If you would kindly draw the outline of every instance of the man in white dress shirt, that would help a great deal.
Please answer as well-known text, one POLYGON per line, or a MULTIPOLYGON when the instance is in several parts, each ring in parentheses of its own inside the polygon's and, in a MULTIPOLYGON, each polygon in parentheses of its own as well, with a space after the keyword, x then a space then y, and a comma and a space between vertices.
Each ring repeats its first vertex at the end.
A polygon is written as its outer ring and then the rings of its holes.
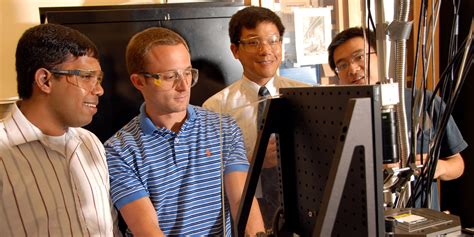
POLYGON ((88 38, 76 30, 63 26, 51 24, 43 24, 28 29, 19 40, 16 52, 16 62, 18 93, 21 100, 15 105, 11 114, 0 123, 0 228, 2 236, 120 236, 114 220, 116 216, 110 200, 108 171, 103 145, 93 133, 79 127, 89 124, 97 110, 98 98, 105 93, 100 83, 103 77, 98 58, 97 48, 88 38))
MULTIPOLYGON (((242 130, 249 161, 253 154, 258 132, 257 122, 258 106, 259 101, 272 96, 278 96, 280 88, 310 86, 304 83, 277 76, 277 72, 282 60, 282 38, 285 29, 279 17, 272 11, 266 8, 250 6, 239 11, 232 16, 229 25, 229 34, 231 42, 231 50, 235 58, 239 60, 243 67, 243 77, 214 95, 204 102, 203 107, 213 111, 226 113, 233 116, 242 130), (265 94, 259 96, 259 92, 264 90, 265 94)), ((266 227, 270 227, 274 212, 278 205, 278 200, 258 199, 260 204, 266 227)), ((273 136, 269 142, 265 158, 264 167, 270 169, 276 165, 276 144, 273 136)), ((273 177, 271 185, 277 185, 278 181, 273 171, 268 177, 273 177)), ((268 189, 263 187, 264 191, 269 190, 276 191, 274 186, 268 189)), ((268 182, 262 180, 263 186, 268 182)), ((262 173, 268 171, 264 168, 262 173)))

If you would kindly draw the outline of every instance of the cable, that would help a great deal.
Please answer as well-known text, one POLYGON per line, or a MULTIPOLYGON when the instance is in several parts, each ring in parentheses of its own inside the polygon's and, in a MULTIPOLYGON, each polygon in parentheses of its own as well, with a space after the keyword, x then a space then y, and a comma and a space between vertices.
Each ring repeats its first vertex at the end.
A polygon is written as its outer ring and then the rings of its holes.
POLYGON ((417 180, 411 199, 410 197, 409 205, 414 205, 416 199, 418 199, 421 195, 421 206, 426 208, 429 204, 430 190, 431 183, 435 173, 437 163, 441 150, 441 142, 444 135, 447 124, 463 85, 467 77, 467 74, 472 66, 474 55, 473 57, 472 39, 474 27, 474 20, 473 20, 470 33, 463 42, 460 47, 465 49, 462 51, 458 51, 453 56, 447 67, 440 77, 440 81, 436 86, 428 102, 428 109, 432 109, 436 105, 440 106, 436 114, 432 113, 431 116, 437 116, 437 122, 434 126, 434 130, 436 131, 432 140, 432 145, 428 151, 428 160, 421 172, 420 176, 417 180), (442 97, 436 98, 436 94, 440 89, 442 85, 446 85, 446 81, 456 82, 455 87, 449 87, 449 90, 444 93, 444 98, 446 102, 444 107, 442 102, 444 101, 442 97), (458 76, 456 80, 452 77, 453 73, 458 73, 458 76), (433 104, 435 99, 439 104, 433 104))

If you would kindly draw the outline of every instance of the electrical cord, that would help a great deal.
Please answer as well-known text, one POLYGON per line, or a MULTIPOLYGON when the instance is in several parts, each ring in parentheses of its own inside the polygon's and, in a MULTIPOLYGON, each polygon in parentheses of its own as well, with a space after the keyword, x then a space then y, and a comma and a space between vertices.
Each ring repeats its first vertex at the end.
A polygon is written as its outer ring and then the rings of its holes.
POLYGON ((472 29, 471 32, 462 43, 460 48, 464 48, 464 51, 459 50, 452 58, 444 72, 442 74, 439 82, 436 86, 428 103, 428 109, 434 108, 433 102, 440 99, 438 112, 436 115, 432 113, 431 116, 436 116, 438 117, 437 122, 434 126, 435 133, 433 139, 429 139, 432 141, 432 145, 428 151, 428 159, 422 170, 414 188, 412 196, 407 205, 414 205, 416 199, 421 198, 421 207, 427 207, 430 197, 431 184, 436 168, 437 163, 441 150, 441 142, 444 135, 447 124, 463 85, 467 77, 467 73, 471 68, 474 58, 471 45, 472 45, 472 29), (442 97, 439 99, 436 98, 436 93, 441 90, 444 85, 442 97), (457 79, 452 77, 453 73, 458 73, 459 75, 457 79), (446 100, 445 106, 441 103, 446 100), (466 68, 462 67, 466 64, 466 68), (455 82, 455 86, 451 85, 455 82))

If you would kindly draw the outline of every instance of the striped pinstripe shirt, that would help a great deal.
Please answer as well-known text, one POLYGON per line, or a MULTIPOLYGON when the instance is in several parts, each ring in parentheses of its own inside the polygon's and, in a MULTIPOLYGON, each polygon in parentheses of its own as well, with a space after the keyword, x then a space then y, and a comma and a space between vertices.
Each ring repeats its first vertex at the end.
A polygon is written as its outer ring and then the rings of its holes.
POLYGON ((109 236, 118 235, 117 229, 114 223, 115 211, 111 206, 109 190, 108 173, 104 149, 97 137, 87 130, 80 128, 70 128, 63 136, 55 137, 44 135, 39 129, 29 122, 15 104, 11 115, 4 120, 0 122, 0 224, 1 236, 109 236))
MULTIPOLYGON (((146 114, 142 105, 140 109, 140 114, 132 120, 105 143, 111 179, 111 191, 113 202, 119 209, 126 204, 143 197, 149 197, 153 204, 157 214, 160 227, 167 236, 185 235, 198 236, 210 235, 215 236, 223 236, 222 194, 221 187, 222 183, 221 174, 222 166, 225 174, 236 171, 248 171, 248 163, 240 130, 235 121, 228 116, 223 116, 222 123, 222 138, 220 134, 220 123, 219 114, 190 105, 187 110, 188 116, 178 133, 173 132, 165 128, 157 128, 146 114), (222 142, 222 163, 221 160, 221 138, 222 142)), ((230 236, 230 212, 226 202, 226 229, 230 236)))

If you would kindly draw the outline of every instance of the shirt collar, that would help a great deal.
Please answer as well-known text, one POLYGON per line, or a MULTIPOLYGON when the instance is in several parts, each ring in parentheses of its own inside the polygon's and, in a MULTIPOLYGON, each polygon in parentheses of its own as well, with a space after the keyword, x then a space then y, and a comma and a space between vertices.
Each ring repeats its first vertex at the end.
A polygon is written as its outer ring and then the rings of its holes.
MULTIPOLYGON (((257 95, 259 90, 261 86, 247 78, 244 74, 242 77, 243 85, 248 88, 252 91, 256 93, 253 94, 257 95)), ((268 81, 264 86, 266 87, 269 92, 271 96, 273 96, 277 95, 277 88, 275 87, 275 83, 276 77, 274 77, 268 81)))
MULTIPOLYGON (((10 137, 10 141, 12 146, 16 146, 27 143, 35 141, 39 141, 49 147, 48 137, 37 127, 28 120, 21 111, 15 103, 11 114, 9 118, 5 120, 5 128, 10 137)), ((76 134, 73 129, 68 129, 65 135, 70 139, 76 140, 76 134)), ((63 154, 64 149, 59 151, 63 154)))
MULTIPOLYGON (((157 127, 156 126, 152 121, 145 111, 145 103, 143 103, 140 107, 139 121, 141 129, 145 134, 150 135, 154 133, 156 131, 169 131, 169 130, 165 128, 157 127)), ((186 126, 190 122, 194 121, 196 118, 196 114, 194 106, 190 105, 188 105, 187 110, 187 117, 181 129, 186 126)))
POLYGON ((39 129, 30 122, 23 114, 16 104, 14 104, 11 114, 5 121, 5 128, 10 137, 9 139, 12 144, 11 145, 15 146, 34 141, 39 140, 37 134, 41 133, 39 129))

